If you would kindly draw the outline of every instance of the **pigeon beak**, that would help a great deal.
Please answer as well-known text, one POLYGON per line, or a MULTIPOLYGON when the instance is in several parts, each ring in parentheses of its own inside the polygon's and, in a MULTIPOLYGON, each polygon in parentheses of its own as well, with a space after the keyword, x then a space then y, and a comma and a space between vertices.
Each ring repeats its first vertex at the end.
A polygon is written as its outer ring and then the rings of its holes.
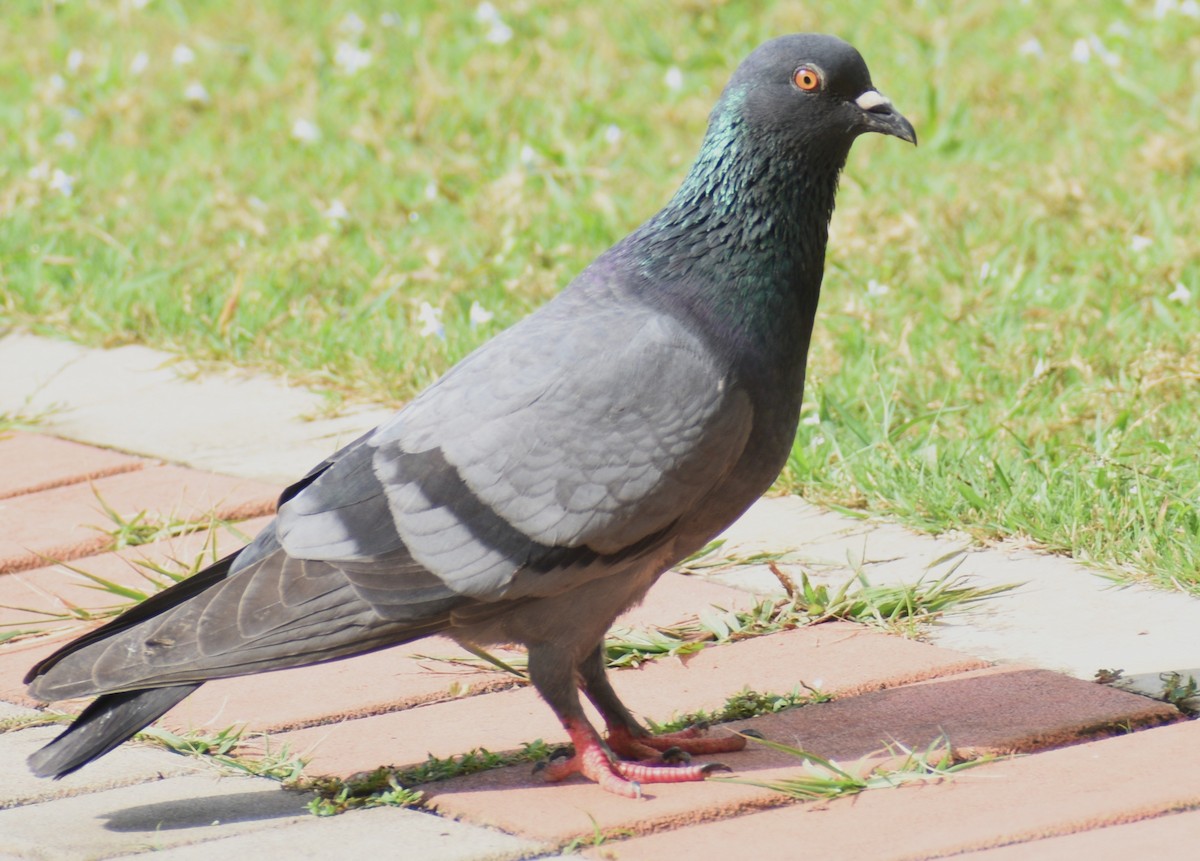
POLYGON ((890 100, 875 90, 867 90, 854 101, 863 112, 863 124, 865 132, 875 132, 895 136, 912 144, 917 145, 917 136, 911 123, 894 108, 890 100))

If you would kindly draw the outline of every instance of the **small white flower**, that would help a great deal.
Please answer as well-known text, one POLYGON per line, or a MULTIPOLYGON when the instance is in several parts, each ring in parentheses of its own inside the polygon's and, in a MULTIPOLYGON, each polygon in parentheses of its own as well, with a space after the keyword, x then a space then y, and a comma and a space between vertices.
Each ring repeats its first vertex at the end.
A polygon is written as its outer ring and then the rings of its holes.
POLYGON ((190 64, 195 61, 195 53, 190 47, 184 44, 177 44, 172 52, 172 63, 177 66, 182 66, 190 64))
POLYGON ((358 47, 348 42, 340 42, 335 49, 334 63, 344 73, 350 75, 356 74, 371 63, 372 55, 370 51, 358 47))
POLYGON ((670 66, 667 70, 664 76, 664 82, 669 91, 677 91, 681 89, 683 85, 683 72, 676 66, 670 66))
POLYGON ((1020 44, 1018 48, 1018 53, 1025 56, 1041 57, 1044 56, 1044 50, 1039 40, 1035 37, 1031 36, 1020 44))
POLYGON ((137 76, 142 74, 147 68, 149 64, 149 55, 144 51, 139 51, 132 59, 129 66, 129 70, 131 74, 137 76))
POLYGON ((819 413, 814 412, 805 417, 801 421, 801 425, 812 426, 818 426, 821 422, 819 413))
POLYGON ((69 73, 73 74, 77 73, 82 66, 84 61, 84 55, 82 51, 78 49, 72 49, 68 54, 66 62, 66 67, 69 73))
POLYGON ((184 91, 184 97, 186 101, 195 105, 202 105, 207 104, 211 101, 211 97, 202 83, 194 81, 188 84, 184 91))
POLYGON ((877 297, 884 296, 890 291, 890 287, 886 284, 881 283, 874 279, 868 281, 867 292, 868 296, 877 297))
POLYGON ((622 137, 622 131, 616 124, 609 124, 604 131, 604 139, 610 146, 614 146, 618 144, 622 137))
POLYGON ((291 132, 292 138, 303 143, 314 143, 320 140, 321 135, 320 130, 314 122, 304 118, 300 118, 294 121, 291 132))
POLYGON ((1178 9, 1178 0, 1156 0, 1152 14, 1154 18, 1159 19, 1165 18, 1167 14, 1178 9))
POLYGON ((57 191, 64 196, 71 196, 73 190, 75 178, 58 168, 53 170, 48 182, 48 187, 53 190, 57 191))
POLYGON ((424 196, 427 201, 433 201, 437 199, 438 195, 438 187, 435 181, 429 181, 425 187, 424 192, 424 196))
POLYGON ((1117 67, 1121 62, 1120 56, 1106 47, 1096 35, 1092 34, 1088 38, 1091 50, 1103 63, 1111 68, 1117 67))
POLYGON ((69 130, 65 130, 56 135, 53 139, 53 143, 61 148, 72 149, 76 147, 78 142, 75 134, 69 130))
POLYGON ((1177 282, 1173 291, 1168 295, 1168 299, 1181 303, 1185 303, 1191 300, 1191 290, 1185 286, 1182 282, 1177 282))
POLYGON ((485 36, 485 40, 489 43, 499 45, 504 44, 511 40, 513 36, 513 30, 504 22, 500 20, 496 20, 490 24, 488 32, 485 36))
POLYGON ((347 208, 340 199, 334 199, 323 212, 324 219, 339 224, 350 216, 347 208))
POLYGON ((494 318, 494 313, 487 310, 476 300, 472 304, 469 311, 469 320, 471 328, 475 328, 486 324, 494 318))
POLYGON ((50 175, 50 169, 47 163, 41 162, 30 168, 26 175, 30 180, 39 181, 47 179, 50 175))
POLYGON ((826 438, 822 435, 818 434, 813 437, 811 442, 812 447, 818 447, 822 445, 826 442, 826 438))
POLYGON ((532 167, 537 162, 537 153, 529 144, 523 144, 519 152, 519 160, 522 166, 526 168, 532 167))
POLYGON ((984 261, 980 268, 979 277, 979 281, 982 282, 986 281, 989 277, 991 273, 991 266, 989 261, 984 261))
POLYGON ((337 25, 337 29, 341 32, 350 35, 361 35, 365 30, 365 23, 361 17, 354 12, 348 12, 337 25))
POLYGON ((475 17, 476 21, 489 27, 484 39, 493 44, 503 44, 511 40, 513 33, 512 29, 503 21, 498 11, 491 2, 482 2, 476 8, 475 17))
POLYGON ((420 304, 416 320, 421 324, 418 334, 424 337, 436 336, 441 339, 445 340, 445 332, 441 309, 436 309, 427 302, 424 301, 420 304))
POLYGON ((1075 62, 1082 64, 1090 63, 1091 55, 1091 49, 1087 39, 1080 38, 1074 42, 1071 53, 1071 59, 1075 62))
POLYGON ((66 84, 65 80, 61 75, 56 73, 50 76, 47 86, 50 91, 56 93, 61 92, 65 90, 66 84))
POLYGON ((1133 235, 1130 241, 1130 248, 1132 252, 1139 253, 1147 249, 1153 245, 1153 240, 1148 237, 1140 235, 1133 235))
POLYGON ((1200 19, 1200 3, 1195 0, 1184 0, 1179 5, 1178 9, 1181 14, 1194 19, 1200 19))
POLYGON ((412 223, 417 223, 420 219, 420 214, 415 211, 410 211, 408 215, 408 220, 412 223))
POLYGON ((400 15, 391 11, 381 13, 379 20, 380 25, 385 28, 393 28, 400 27, 403 21, 400 15))

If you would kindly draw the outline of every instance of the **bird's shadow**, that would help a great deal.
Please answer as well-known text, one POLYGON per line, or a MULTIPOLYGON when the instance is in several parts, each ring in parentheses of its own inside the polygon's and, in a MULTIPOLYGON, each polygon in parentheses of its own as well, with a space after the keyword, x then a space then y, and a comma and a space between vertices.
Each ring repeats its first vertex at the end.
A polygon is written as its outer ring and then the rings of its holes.
POLYGON ((113 811, 103 816, 106 830, 121 832, 152 832, 173 831, 244 822, 255 822, 309 815, 306 806, 313 797, 312 793, 280 790, 247 792, 198 797, 134 806, 113 811))

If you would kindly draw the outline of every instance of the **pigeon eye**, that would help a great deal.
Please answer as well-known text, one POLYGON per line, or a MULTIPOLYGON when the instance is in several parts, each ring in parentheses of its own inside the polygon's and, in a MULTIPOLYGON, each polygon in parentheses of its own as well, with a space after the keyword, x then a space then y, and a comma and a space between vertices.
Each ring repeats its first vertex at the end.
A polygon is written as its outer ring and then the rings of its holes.
POLYGON ((810 66, 805 65, 797 68, 793 75, 793 81, 796 87, 805 92, 811 92, 819 89, 821 85, 821 78, 817 70, 810 66))

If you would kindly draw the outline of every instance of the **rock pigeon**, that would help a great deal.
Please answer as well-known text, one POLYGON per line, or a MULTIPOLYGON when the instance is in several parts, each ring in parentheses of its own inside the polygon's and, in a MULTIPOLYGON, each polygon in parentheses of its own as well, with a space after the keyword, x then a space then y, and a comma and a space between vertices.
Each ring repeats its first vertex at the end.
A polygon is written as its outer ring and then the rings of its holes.
POLYGON ((704 737, 699 730, 654 737, 626 710, 606 677, 601 640, 616 616, 641 600, 660 575, 725 529, 770 486, 785 462, 795 434, 838 177, 855 138, 871 131, 917 143, 913 127, 873 85, 863 58, 849 43, 827 35, 797 34, 766 41, 737 68, 714 109, 698 157, 675 195, 662 210, 597 258, 551 302, 470 354, 384 424, 349 444, 283 492, 275 520, 251 544, 74 641, 33 667, 27 678, 31 695, 46 701, 97 695, 69 729, 29 758, 36 775, 62 777, 114 748, 209 680, 346 658, 440 632, 475 646, 516 643, 528 649, 530 679, 571 738, 574 751, 541 770, 552 781, 577 773, 620 795, 637 796, 643 783, 704 779, 713 764, 670 766, 657 753, 673 746, 689 752, 732 751, 745 745, 742 737, 704 737), (581 690, 607 723, 605 738, 589 723, 581 707, 581 690))

